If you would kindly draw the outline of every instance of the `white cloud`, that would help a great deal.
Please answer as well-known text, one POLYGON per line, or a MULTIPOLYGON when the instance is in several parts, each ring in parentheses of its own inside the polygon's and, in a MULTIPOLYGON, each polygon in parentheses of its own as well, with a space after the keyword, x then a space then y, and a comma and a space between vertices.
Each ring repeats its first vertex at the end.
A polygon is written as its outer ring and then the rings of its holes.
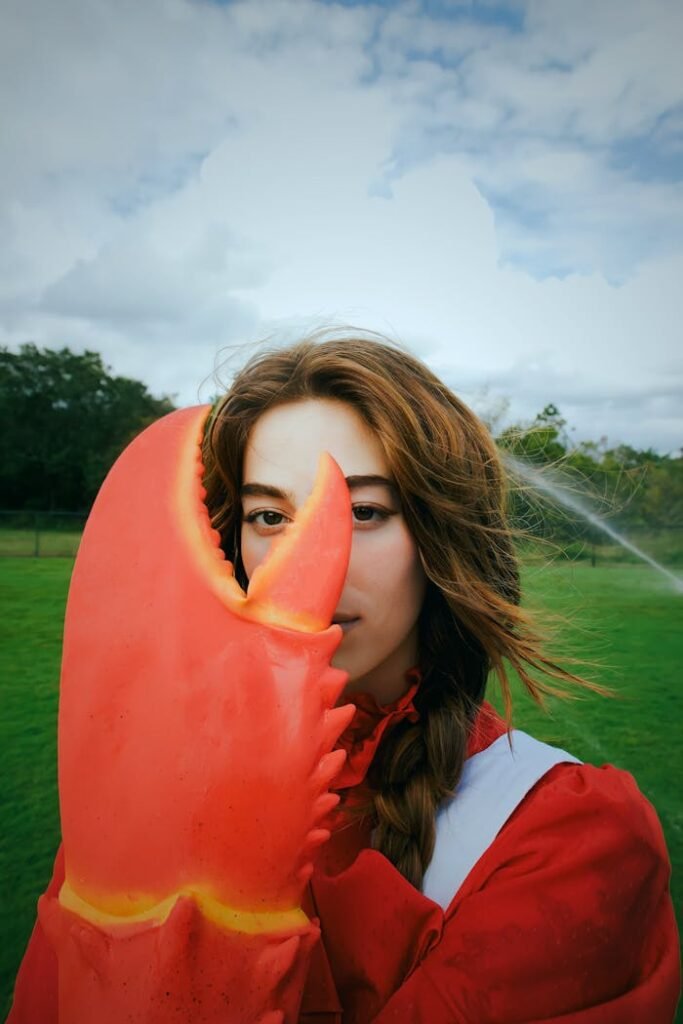
POLYGON ((4 127, 0 165, 0 339, 100 349, 113 367, 191 402, 223 345, 333 319, 397 333, 466 394, 510 395, 512 416, 530 416, 551 400, 584 432, 675 450, 682 440, 675 400, 683 372, 676 358, 681 310, 683 194, 676 181, 639 181, 611 160, 614 145, 635 133, 675 131, 676 118, 660 119, 683 98, 683 83, 674 44, 682 13, 674 0, 567 5, 556 0, 526 3, 526 31, 426 17, 414 3, 392 10, 324 5, 310 0, 244 1, 223 6, 185 0, 149 0, 144 4, 67 0, 57 7, 35 0, 7 4, 0 62, 4 127))
POLYGON ((675 144, 676 110, 683 102, 683 66, 678 57, 678 41, 683 34, 683 9, 675 0, 584 2, 569 5, 560 0, 544 0, 525 4, 525 31, 514 32, 498 27, 483 33, 446 17, 424 29, 425 16, 392 15, 380 33, 376 52, 393 87, 394 102, 403 109, 404 128, 386 168, 393 174, 442 152, 466 153, 472 173, 488 199, 498 206, 502 255, 538 274, 575 270, 603 272, 615 280, 625 278, 654 253, 666 251, 683 236, 683 162, 676 186, 660 185, 623 166, 618 173, 613 165, 623 143, 650 148, 651 174, 657 163, 657 149, 666 155, 675 144), (464 51, 461 61, 453 67, 448 62, 464 51), (405 54, 422 57, 407 63, 405 54))

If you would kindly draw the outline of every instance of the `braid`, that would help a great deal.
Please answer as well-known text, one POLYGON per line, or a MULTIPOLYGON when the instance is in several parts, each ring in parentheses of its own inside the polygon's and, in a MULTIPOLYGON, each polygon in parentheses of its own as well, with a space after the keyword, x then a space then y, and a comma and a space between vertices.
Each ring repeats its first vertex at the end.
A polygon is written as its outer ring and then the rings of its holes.
POLYGON ((479 645, 461 629, 455 629, 451 612, 439 589, 429 586, 419 621, 422 680, 413 702, 420 715, 418 722, 402 721, 384 737, 368 773, 368 781, 373 791, 372 808, 377 825, 373 833, 373 847, 381 851, 408 880, 419 889, 434 851, 436 813, 443 800, 453 796, 464 766, 470 729, 483 695, 486 675, 486 659, 479 645), (444 649, 449 651, 449 672, 444 671, 444 649))
POLYGON ((467 742, 468 723, 462 707, 452 693, 447 699, 437 686, 431 686, 424 679, 414 701, 421 717, 417 723, 401 722, 387 736, 373 764, 368 778, 375 791, 373 800, 377 826, 373 833, 373 847, 380 850, 417 889, 421 887, 424 874, 432 858, 435 840, 435 815, 442 801, 453 795, 463 769, 467 742))

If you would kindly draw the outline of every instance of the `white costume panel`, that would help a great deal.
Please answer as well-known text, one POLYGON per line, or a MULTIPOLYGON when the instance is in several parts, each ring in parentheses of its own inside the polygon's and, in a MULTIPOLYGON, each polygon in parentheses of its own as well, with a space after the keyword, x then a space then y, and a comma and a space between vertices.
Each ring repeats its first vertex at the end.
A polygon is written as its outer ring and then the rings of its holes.
POLYGON ((507 733, 500 737, 487 748, 467 759, 455 796, 441 806, 436 817, 436 843, 433 857, 425 874, 422 891, 428 897, 446 909, 469 873, 526 794, 551 768, 560 763, 582 763, 571 754, 537 740, 522 731, 512 730, 509 741, 507 733))

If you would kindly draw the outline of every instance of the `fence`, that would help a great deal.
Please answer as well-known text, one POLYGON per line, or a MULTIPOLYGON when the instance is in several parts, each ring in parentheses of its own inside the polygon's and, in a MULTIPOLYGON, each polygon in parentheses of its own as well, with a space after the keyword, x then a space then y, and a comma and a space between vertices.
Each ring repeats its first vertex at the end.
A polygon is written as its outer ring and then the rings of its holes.
POLYGON ((0 510, 0 556, 57 557, 74 557, 77 551, 87 514, 67 511, 20 511, 0 510))

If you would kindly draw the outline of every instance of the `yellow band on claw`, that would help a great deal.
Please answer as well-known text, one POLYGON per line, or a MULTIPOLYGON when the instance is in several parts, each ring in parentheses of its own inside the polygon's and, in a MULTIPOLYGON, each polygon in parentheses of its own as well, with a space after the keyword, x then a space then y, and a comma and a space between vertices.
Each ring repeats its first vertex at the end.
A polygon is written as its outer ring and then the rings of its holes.
POLYGON ((62 907, 97 926, 129 925, 148 922, 154 925, 162 925, 170 914, 177 900, 187 896, 194 900, 204 917, 223 930, 250 934, 286 932, 300 929, 308 924, 308 919, 301 907, 283 911, 262 911, 254 912, 238 910, 224 905, 199 889, 188 889, 177 892, 152 906, 145 907, 142 901, 126 903, 126 907, 119 914, 103 910, 82 899, 65 880, 60 890, 58 899, 62 907))

